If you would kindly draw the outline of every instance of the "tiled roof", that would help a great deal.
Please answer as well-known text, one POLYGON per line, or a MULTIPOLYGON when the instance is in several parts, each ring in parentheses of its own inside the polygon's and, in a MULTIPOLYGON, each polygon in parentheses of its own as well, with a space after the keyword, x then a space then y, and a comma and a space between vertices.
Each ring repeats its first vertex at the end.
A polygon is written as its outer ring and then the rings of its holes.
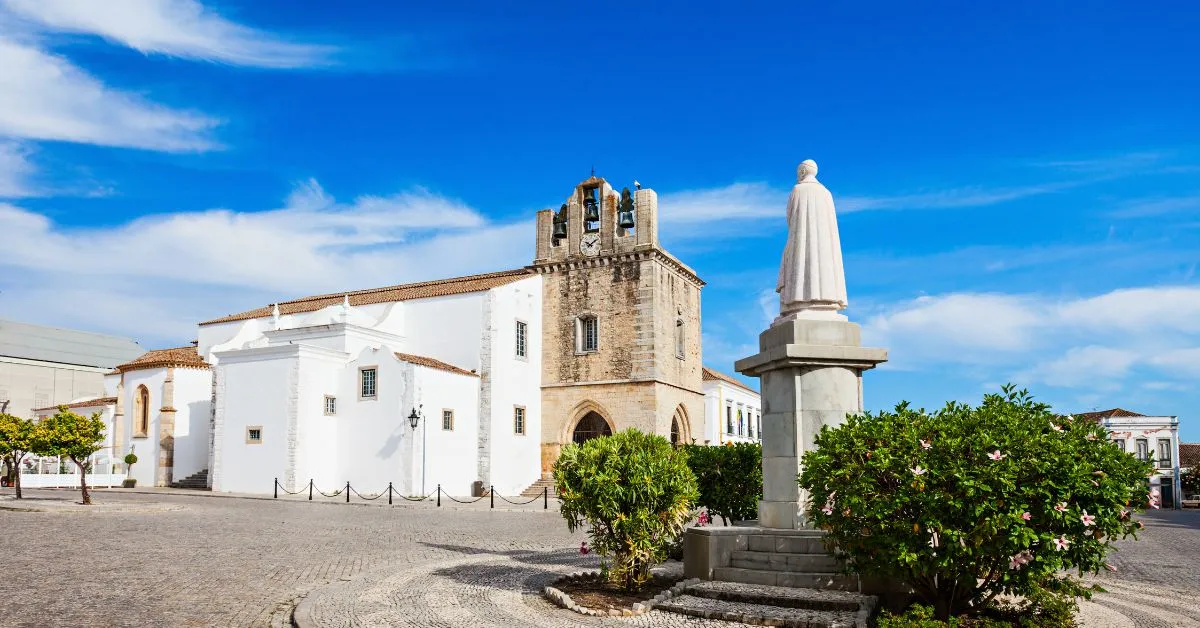
POLYGON ((1200 468, 1200 443, 1181 443, 1179 446, 1179 464, 1181 468, 1189 468, 1196 469, 1200 468))
POLYGON ((121 372, 164 367, 179 367, 207 369, 211 366, 199 355, 196 346, 174 348, 149 351, 132 361, 117 366, 115 370, 121 372))
POLYGON ((1095 422, 1099 422, 1105 419, 1132 417, 1141 417, 1145 415, 1120 408, 1116 408, 1108 410, 1073 414, 1074 418, 1081 419, 1090 420, 1095 422))
MULTIPOLYGON (((70 409, 77 408, 100 406, 114 404, 118 401, 116 397, 104 397, 102 398, 97 398, 66 404, 60 404, 65 406, 70 409)), ((42 408, 36 408, 33 412, 40 412, 53 410, 57 410, 59 406, 55 405, 42 408)))
POLYGON ((759 393, 740 381, 733 377, 707 367, 702 367, 702 381, 720 381, 731 384, 757 395, 759 393))
MULTIPOLYGON (((461 294, 488 290, 529 277, 532 272, 523 268, 506 271, 406 284, 363 290, 314 296, 278 303, 281 315, 311 312, 342 303, 347 296, 351 306, 357 306, 461 294)), ((203 322, 199 325, 216 324, 272 316, 274 303, 260 308, 203 322)))
POLYGON ((447 363, 428 357, 396 352, 395 355, 399 360, 421 366, 463 375, 478 377, 478 374, 473 371, 469 371, 447 363))

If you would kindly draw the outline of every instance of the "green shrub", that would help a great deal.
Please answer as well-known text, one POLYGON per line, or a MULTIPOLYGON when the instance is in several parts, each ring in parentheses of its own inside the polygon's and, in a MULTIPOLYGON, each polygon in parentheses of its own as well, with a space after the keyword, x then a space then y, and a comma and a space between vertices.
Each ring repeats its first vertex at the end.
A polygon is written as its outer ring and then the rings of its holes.
POLYGON ((131 452, 125 456, 123 460, 126 465, 132 466, 138 462, 138 458, 135 454, 131 452))
POLYGON ((934 609, 928 606, 914 605, 903 614, 897 615, 885 613, 879 616, 876 624, 877 628, 1011 628, 1011 623, 984 618, 963 620, 957 617, 951 617, 945 621, 936 618, 934 609))
POLYGON ((1075 581, 1058 573, 1068 569, 1094 573, 1105 567, 1104 558, 1114 540, 1133 535, 1140 526, 1131 513, 1147 503, 1149 465, 1115 448, 1099 424, 1055 415, 1046 405, 1034 402, 1029 394, 1006 385, 1002 394, 987 394, 979 408, 952 402, 933 414, 901 404, 894 411, 850 416, 842 427, 821 429, 815 450, 805 453, 800 483, 809 496, 805 511, 812 524, 829 531, 829 538, 857 572, 901 580, 913 588, 921 602, 933 605, 939 619, 984 610, 999 593, 1028 597, 1040 591, 1061 598, 1089 594, 1075 581))
POLYGON ((711 517, 720 516, 726 525, 731 521, 757 519, 758 502, 762 497, 762 447, 756 443, 728 443, 724 446, 686 445, 689 466, 696 478, 699 490, 698 506, 706 507, 711 517))
POLYGON ((684 449, 674 449, 665 438, 629 429, 611 436, 591 439, 581 445, 566 445, 554 467, 554 477, 561 499, 561 511, 571 532, 587 524, 592 549, 602 558, 602 566, 612 582, 629 591, 637 591, 650 577, 650 568, 664 559, 671 543, 677 538, 690 518, 697 495, 696 481, 688 467, 684 449), (607 561, 611 555, 614 559, 610 568, 607 561))

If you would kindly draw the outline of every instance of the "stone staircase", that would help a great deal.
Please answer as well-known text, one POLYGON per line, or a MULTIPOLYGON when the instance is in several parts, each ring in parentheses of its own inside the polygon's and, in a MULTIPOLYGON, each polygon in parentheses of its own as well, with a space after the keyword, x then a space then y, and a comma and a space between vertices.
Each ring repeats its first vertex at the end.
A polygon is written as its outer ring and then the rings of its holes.
POLYGON ((543 495, 544 489, 548 489, 550 499, 558 496, 553 478, 541 478, 521 492, 520 497, 530 499, 543 495))
POLYGON ((200 490, 210 490, 208 487, 208 469, 203 470, 187 477, 182 480, 176 481, 169 484, 170 488, 180 488, 200 490))
MULTIPOLYGON (((697 617, 766 626, 782 626, 794 628, 867 628, 869 618, 876 604, 875 597, 852 592, 715 581, 700 581, 688 586, 678 595, 658 603, 654 609, 697 617)), ((753 572, 772 571, 755 568, 734 568, 753 572)))
POLYGON ((746 550, 732 550, 730 565, 714 567, 711 579, 718 581, 784 587, 799 587, 826 590, 859 592, 859 581, 856 576, 844 573, 842 564, 828 552, 824 546, 822 534, 815 532, 809 534, 788 536, 765 534, 751 534, 747 536, 746 550))

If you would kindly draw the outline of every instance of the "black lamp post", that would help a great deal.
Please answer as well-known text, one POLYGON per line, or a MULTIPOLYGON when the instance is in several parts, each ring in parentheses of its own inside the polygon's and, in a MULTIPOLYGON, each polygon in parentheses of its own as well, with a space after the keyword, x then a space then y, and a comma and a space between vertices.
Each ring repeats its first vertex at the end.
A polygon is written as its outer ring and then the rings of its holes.
MULTIPOLYGON (((428 430, 422 430, 422 458, 421 495, 425 495, 426 458, 426 446, 425 435, 428 430)), ((408 419, 411 428, 415 431, 418 427, 421 421, 423 404, 419 404, 412 409, 408 419)))

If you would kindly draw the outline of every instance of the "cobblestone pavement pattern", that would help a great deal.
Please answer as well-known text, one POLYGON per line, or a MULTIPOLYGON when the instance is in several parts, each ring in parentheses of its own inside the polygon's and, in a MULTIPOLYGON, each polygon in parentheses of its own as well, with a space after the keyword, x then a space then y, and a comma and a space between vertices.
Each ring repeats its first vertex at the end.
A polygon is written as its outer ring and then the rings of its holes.
MULTIPOLYGON (((173 511, 70 513, 0 512, 0 551, 7 573, 18 577, 0 579, 0 624, 22 626, 287 626, 298 602, 301 618, 318 626, 618 626, 742 626, 655 611, 636 618, 589 619, 546 603, 537 592, 560 574, 596 566, 595 556, 581 557, 576 550, 583 536, 568 534, 557 512, 433 508, 429 505, 385 507, 233 499, 175 494, 125 494, 109 491, 96 496, 105 501, 140 501, 183 506, 173 511)), ((1200 626, 1200 512, 1155 513, 1139 543, 1112 558, 1120 572, 1099 579, 1110 591, 1083 605, 1084 628, 1200 626)))

